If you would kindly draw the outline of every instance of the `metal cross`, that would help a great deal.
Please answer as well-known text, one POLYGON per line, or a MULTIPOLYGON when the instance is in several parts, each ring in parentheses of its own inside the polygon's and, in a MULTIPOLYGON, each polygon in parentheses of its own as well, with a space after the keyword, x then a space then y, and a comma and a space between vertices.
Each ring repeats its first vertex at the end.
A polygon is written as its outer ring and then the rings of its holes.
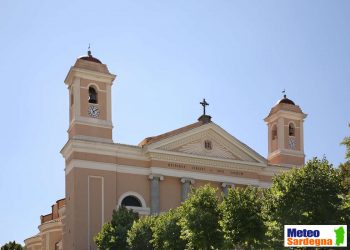
POLYGON ((89 42, 88 51, 88 56, 91 56, 91 53, 90 44, 89 42))
POLYGON ((202 102, 199 103, 203 106, 203 115, 206 115, 206 106, 209 106, 209 102, 208 104, 205 99, 204 97, 202 102))
POLYGON ((284 98, 286 98, 286 90, 284 88, 282 92, 284 96, 284 98))

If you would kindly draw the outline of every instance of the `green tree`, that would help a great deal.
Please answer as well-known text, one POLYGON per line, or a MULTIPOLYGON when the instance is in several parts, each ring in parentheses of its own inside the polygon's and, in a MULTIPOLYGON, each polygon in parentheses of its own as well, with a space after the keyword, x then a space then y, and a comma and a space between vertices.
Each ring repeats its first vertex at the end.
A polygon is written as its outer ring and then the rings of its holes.
POLYGON ((151 244, 152 236, 152 229, 155 219, 155 217, 151 216, 146 216, 134 222, 128 233, 127 241, 129 246, 129 249, 134 250, 150 250, 154 249, 152 243, 151 244))
POLYGON ((341 207, 343 203, 341 196, 343 189, 340 175, 325 158, 321 160, 315 158, 309 161, 305 166, 299 169, 295 168, 289 171, 275 177, 272 186, 267 192, 267 197, 264 210, 268 217, 269 233, 271 246, 276 249, 282 248, 283 242, 283 225, 294 224, 314 225, 337 224, 342 220, 342 216, 341 207))
MULTIPOLYGON (((345 137, 341 143, 341 144, 346 146, 346 153, 345 158, 348 160, 344 163, 340 164, 338 169, 342 180, 342 185, 344 189, 344 192, 342 196, 342 204, 341 208, 342 216, 342 223, 345 224, 349 225, 350 223, 350 137, 345 137)), ((348 227, 347 233, 349 236, 350 232, 350 227, 348 227)), ((348 247, 350 244, 350 237, 348 237, 348 247)))
POLYGON ((344 189, 345 195, 349 194, 350 192, 350 160, 349 160, 344 163, 340 164, 338 169, 342 180, 342 183, 341 183, 344 189))
MULTIPOLYGON (((346 137, 345 137, 341 143, 341 144, 346 146, 346 159, 350 160, 350 136, 346 137)), ((350 123, 349 126, 350 128, 350 123)))
POLYGON ((248 187, 246 188, 240 188, 230 189, 227 197, 225 197, 221 205, 223 216, 221 222, 227 246, 231 249, 237 247, 240 249, 262 249, 262 244, 265 238, 266 228, 263 217, 262 212, 263 191, 260 189, 252 187, 248 187))
POLYGON ((128 249, 127 240, 127 233, 133 224, 138 218, 138 214, 134 212, 123 207, 119 207, 119 209, 113 211, 112 221, 103 225, 101 232, 94 238, 95 242, 99 249, 107 250, 122 249, 120 250, 128 249))
POLYGON ((19 244, 14 241, 13 242, 9 241, 9 242, 2 246, 1 249, 2 250, 23 250, 23 249, 22 245, 19 244))
POLYGON ((221 216, 220 210, 218 206, 219 200, 217 194, 217 189, 206 185, 203 187, 193 190, 188 199, 184 202, 180 208, 181 214, 181 218, 179 223, 181 227, 181 238, 187 241, 187 249, 205 250, 208 249, 221 249, 223 242, 223 235, 219 223, 221 216))
POLYGON ((161 250, 165 249, 170 250, 183 250, 186 246, 186 242, 182 239, 180 237, 181 232, 181 228, 179 224, 180 217, 181 215, 177 209, 173 209, 163 214, 156 218, 152 227, 153 234, 153 238, 151 242, 156 250, 161 250))

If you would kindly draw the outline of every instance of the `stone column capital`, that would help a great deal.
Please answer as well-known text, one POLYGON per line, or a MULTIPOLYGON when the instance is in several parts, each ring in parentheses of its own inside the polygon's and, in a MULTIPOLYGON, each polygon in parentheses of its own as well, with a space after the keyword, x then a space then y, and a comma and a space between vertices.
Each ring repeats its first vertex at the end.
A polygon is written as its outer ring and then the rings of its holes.
POLYGON ((231 188, 235 188, 235 184, 233 183, 224 182, 220 185, 224 188, 227 188, 225 187, 231 188))
POLYGON ((153 174, 149 175, 148 179, 149 177, 150 180, 157 179, 160 181, 164 180, 164 176, 160 175, 153 174))
POLYGON ((189 183, 193 185, 195 182, 195 180, 190 178, 181 178, 180 182, 181 180, 181 183, 189 183))

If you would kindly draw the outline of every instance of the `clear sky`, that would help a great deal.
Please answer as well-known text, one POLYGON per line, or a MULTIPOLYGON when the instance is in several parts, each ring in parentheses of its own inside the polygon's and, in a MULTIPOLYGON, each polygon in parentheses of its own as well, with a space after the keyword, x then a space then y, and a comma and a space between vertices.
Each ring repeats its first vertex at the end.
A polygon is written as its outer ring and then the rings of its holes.
POLYGON ((78 56, 85 54, 90 42, 93 55, 108 65, 111 72, 117 74, 112 96, 113 106, 114 142, 136 144, 146 137, 159 134, 195 122, 201 113, 200 101, 204 96, 210 104, 208 112, 217 124, 264 156, 267 157, 267 128, 263 120, 277 100, 282 97, 281 91, 285 88, 288 96, 308 114, 305 124, 305 152, 308 158, 325 155, 335 166, 344 161, 345 148, 338 143, 350 133, 347 126, 350 121, 350 1, 315 1, 262 1, 207 0, 147 1, 136 0, 130 1, 24 1, 2 0, 0 4, 0 42, 1 122, 2 142, 0 146, 1 164, 0 187, 0 245, 13 239, 20 242, 38 232, 39 216, 50 212, 51 205, 58 199, 64 197, 64 161, 59 152, 67 140, 68 116, 68 92, 63 80, 78 56))

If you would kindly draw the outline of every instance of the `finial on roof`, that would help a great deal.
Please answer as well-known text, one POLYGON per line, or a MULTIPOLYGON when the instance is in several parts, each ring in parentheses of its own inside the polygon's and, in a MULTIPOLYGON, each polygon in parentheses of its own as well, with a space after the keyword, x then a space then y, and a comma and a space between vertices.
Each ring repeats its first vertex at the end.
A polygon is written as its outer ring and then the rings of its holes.
POLYGON ((205 99, 204 97, 202 102, 199 103, 203 106, 203 115, 206 115, 206 106, 209 106, 209 102, 208 104, 205 99))
POLYGON ((284 88, 282 92, 284 97, 285 99, 286 97, 286 90, 284 88))
POLYGON ((203 123, 207 123, 211 122, 211 117, 212 116, 206 115, 206 106, 209 106, 209 102, 208 104, 205 99, 204 97, 202 102, 199 103, 203 106, 203 115, 201 115, 198 119, 198 121, 202 121, 203 123))
POLYGON ((88 51, 88 56, 91 57, 92 55, 90 47, 90 43, 89 42, 88 51))

